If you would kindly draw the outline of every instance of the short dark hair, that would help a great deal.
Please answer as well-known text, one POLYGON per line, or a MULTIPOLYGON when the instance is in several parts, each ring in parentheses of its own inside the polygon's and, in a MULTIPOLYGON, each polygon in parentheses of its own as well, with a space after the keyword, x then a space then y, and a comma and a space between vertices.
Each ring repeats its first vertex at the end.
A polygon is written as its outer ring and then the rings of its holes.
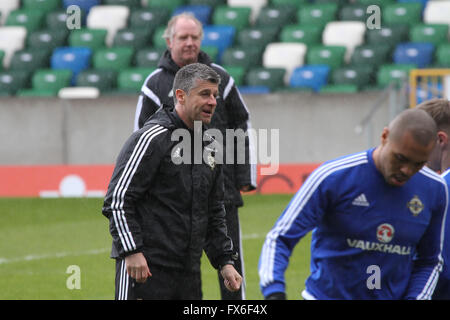
POLYGON ((426 111, 434 120, 437 124, 438 130, 444 131, 450 134, 450 101, 443 99, 439 99, 435 99, 427 100, 418 105, 416 108, 426 111))
POLYGON ((205 81, 213 83, 219 85, 221 80, 219 74, 210 67, 204 64, 200 63, 193 63, 183 67, 176 73, 173 85, 173 93, 175 104, 176 102, 176 90, 180 89, 189 94, 190 90, 196 87, 198 81, 205 81))

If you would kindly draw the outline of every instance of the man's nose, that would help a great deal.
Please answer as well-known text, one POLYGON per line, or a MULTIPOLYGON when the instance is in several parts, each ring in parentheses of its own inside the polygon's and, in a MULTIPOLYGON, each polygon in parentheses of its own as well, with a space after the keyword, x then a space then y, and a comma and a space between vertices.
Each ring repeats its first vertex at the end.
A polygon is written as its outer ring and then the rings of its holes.
POLYGON ((404 165, 400 167, 400 170, 402 174, 409 177, 413 175, 414 173, 415 175, 415 168, 414 170, 413 166, 409 165, 404 165))

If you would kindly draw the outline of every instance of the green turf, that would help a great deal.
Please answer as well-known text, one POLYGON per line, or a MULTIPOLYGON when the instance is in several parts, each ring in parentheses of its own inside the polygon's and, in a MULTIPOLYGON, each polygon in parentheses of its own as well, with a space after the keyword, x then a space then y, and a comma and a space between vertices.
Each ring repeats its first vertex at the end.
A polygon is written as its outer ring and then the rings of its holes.
MULTIPOLYGON (((109 258, 110 242, 107 219, 101 215, 102 199, 36 199, 0 199, 0 289, 0 300, 9 299, 114 299, 114 261, 109 258), (66 282, 71 275, 65 271, 72 265, 80 266, 81 289, 68 289, 66 282)), ((246 278, 247 284, 247 299, 262 299, 258 284, 259 280, 257 269, 258 261, 264 238, 290 199, 290 195, 249 195, 244 197, 245 206, 239 210, 243 239, 246 278)), ((309 235, 297 245, 286 274, 288 299, 299 299, 309 268, 309 246, 310 240, 309 235)), ((213 300, 220 298, 216 271, 210 266, 208 260, 203 256, 202 265, 203 298, 213 300)))

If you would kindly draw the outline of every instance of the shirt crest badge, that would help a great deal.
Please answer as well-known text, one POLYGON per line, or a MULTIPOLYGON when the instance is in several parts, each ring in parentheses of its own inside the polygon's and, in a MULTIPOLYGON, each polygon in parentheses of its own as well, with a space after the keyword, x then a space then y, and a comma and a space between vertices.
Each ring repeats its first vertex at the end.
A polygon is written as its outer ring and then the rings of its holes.
POLYGON ((413 215, 414 216, 418 216, 423 209, 424 209, 424 205, 421 201, 417 195, 415 195, 407 204, 408 209, 410 210, 413 215))
POLYGON ((213 170, 216 164, 215 157, 211 154, 213 153, 208 153, 207 159, 207 163, 211 168, 211 170, 213 170))

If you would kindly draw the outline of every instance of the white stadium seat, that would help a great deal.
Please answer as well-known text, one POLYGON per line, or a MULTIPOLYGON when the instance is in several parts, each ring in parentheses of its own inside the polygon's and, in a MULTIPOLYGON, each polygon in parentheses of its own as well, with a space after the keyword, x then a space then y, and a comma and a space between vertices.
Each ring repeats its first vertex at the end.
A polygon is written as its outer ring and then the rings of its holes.
POLYGON ((450 25, 450 0, 446 0, 444 1, 428 1, 425 8, 424 13, 424 23, 449 24, 450 25))
POLYGON ((12 57, 15 51, 22 50, 25 46, 25 42, 27 34, 26 28, 21 26, 4 26, 0 28, 0 50, 5 52, 3 63, 4 68, 8 68, 12 57))
POLYGON ((363 22, 357 21, 333 21, 326 24, 325 28, 322 35, 322 41, 324 45, 344 46, 347 48, 345 58, 346 62, 349 62, 350 59, 355 47, 363 44, 365 34, 366 26, 363 22))
POLYGON ((292 73, 295 68, 303 65, 307 49, 306 45, 302 43, 278 42, 269 43, 264 51, 263 56, 263 66, 267 68, 284 68, 286 72, 284 80, 288 85, 290 77, 292 73))
POLYGON ((227 0, 227 2, 228 6, 241 7, 249 7, 251 8, 251 12, 250 19, 252 23, 256 21, 257 16, 258 16, 261 9, 263 7, 268 5, 268 0, 227 0))
POLYGON ((10 12, 19 8, 20 4, 20 0, 3 0, 1 1, 0 2, 0 25, 3 25, 5 22, 10 12))
POLYGON ((62 99, 95 99, 99 97, 100 96, 100 92, 98 88, 94 87, 67 87, 60 89, 58 92, 58 97, 62 99))
POLYGON ((106 29, 108 32, 106 38, 106 42, 107 46, 112 46, 114 37, 119 29, 126 28, 127 24, 128 17, 130 13, 130 9, 128 7, 119 5, 99 5, 91 8, 87 17, 87 28, 93 28, 106 29))

